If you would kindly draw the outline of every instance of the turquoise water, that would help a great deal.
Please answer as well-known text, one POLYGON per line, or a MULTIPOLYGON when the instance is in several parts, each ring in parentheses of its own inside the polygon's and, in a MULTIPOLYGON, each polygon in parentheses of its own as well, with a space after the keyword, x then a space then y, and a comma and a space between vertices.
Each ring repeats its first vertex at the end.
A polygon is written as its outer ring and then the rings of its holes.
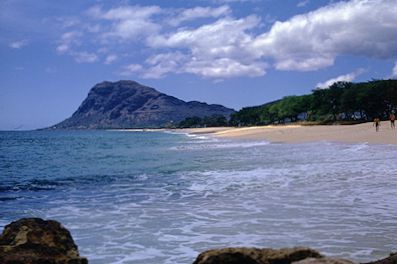
POLYGON ((199 252, 210 248, 231 246, 284 247, 300 245, 313 247, 326 254, 361 261, 366 261, 386 256, 392 251, 397 251, 397 181, 397 146, 319 142, 307 144, 271 144, 262 141, 254 142, 222 140, 209 137, 157 132, 79 131, 37 131, 33 132, 0 132, 0 229, 11 221, 23 217, 39 217, 58 220, 71 231, 82 255, 88 257, 91 263, 192 263, 199 252))

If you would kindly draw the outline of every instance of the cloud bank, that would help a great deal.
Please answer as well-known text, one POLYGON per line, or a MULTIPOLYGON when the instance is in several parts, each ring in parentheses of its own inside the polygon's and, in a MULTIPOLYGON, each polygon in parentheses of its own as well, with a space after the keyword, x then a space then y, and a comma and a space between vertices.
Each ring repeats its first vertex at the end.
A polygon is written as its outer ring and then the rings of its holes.
MULTIPOLYGON (((170 74, 188 73, 207 78, 231 78, 241 76, 257 77, 265 75, 267 70, 271 68, 282 71, 313 71, 333 66, 338 57, 345 55, 380 59, 397 58, 397 0, 353 0, 334 3, 310 12, 294 16, 284 21, 275 21, 268 31, 263 31, 262 18, 257 15, 250 15, 243 17, 234 17, 232 9, 229 5, 197 7, 176 10, 153 6, 123 6, 107 9, 100 6, 95 6, 87 10, 85 23, 69 29, 60 36, 57 48, 58 53, 71 55, 79 62, 101 62, 107 64, 116 62, 125 64, 121 68, 121 74, 138 74, 145 78, 161 78, 170 74), (133 70, 128 70, 131 65, 133 70)), ((309 1, 302 1, 297 4, 302 6, 309 1)))
POLYGON ((321 8, 315 11, 306 14, 295 16, 284 22, 276 22, 269 31, 257 37, 253 45, 254 49, 261 53, 262 57, 271 57, 275 59, 275 68, 281 70, 311 71, 321 69, 333 65, 337 56, 346 55, 361 56, 375 58, 389 58, 397 55, 397 15, 397 2, 390 0, 377 1, 369 0, 355 0, 348 2, 342 2, 321 8))

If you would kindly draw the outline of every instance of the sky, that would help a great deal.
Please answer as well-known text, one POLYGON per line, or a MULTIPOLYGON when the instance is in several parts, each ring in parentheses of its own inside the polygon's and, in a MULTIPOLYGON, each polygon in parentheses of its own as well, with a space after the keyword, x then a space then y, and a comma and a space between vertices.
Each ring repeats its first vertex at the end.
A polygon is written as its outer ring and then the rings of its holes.
POLYGON ((194 100, 219 104, 239 110, 243 107, 258 105, 290 95, 308 94, 314 89, 327 87, 337 81, 359 82, 368 80, 397 78, 397 0, 353 0, 347 1, 325 0, 124 0, 59 1, 47 0, 0 0, 0 130, 26 130, 47 127, 59 122, 72 115, 94 85, 103 81, 133 80, 186 101, 194 100))

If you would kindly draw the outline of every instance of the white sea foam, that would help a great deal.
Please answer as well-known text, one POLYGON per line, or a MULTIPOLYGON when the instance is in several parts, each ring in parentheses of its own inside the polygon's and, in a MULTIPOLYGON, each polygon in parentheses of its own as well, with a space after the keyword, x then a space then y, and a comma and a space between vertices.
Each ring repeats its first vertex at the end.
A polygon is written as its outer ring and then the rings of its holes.
POLYGON ((170 150, 200 150, 223 149, 229 149, 233 148, 237 149, 242 148, 248 148, 265 146, 271 143, 264 141, 237 141, 221 140, 217 139, 215 140, 210 138, 204 137, 200 137, 201 141, 197 141, 192 143, 188 142, 187 144, 183 144, 178 146, 171 147, 170 150))
POLYGON ((370 146, 366 143, 361 143, 363 144, 355 144, 347 146, 347 148, 343 151, 358 152, 362 151, 368 148, 370 146))
MULTIPOLYGON (((108 245, 102 249, 108 252, 107 259, 111 259, 114 250, 114 263, 151 263, 159 260, 165 263, 191 263, 196 253, 209 247, 232 246, 254 246, 279 247, 299 245, 313 246, 327 254, 365 260, 386 253, 394 248, 379 249, 379 244, 393 246, 394 236, 387 237, 384 232, 395 232, 395 219, 392 213, 397 206, 392 197, 395 188, 388 188, 385 183, 397 177, 397 174, 376 176, 372 173, 377 169, 370 170, 360 162, 344 163, 341 158, 339 163, 318 162, 311 164, 293 164, 285 167, 273 168, 262 167, 251 170, 221 170, 198 172, 188 172, 178 176, 178 181, 185 183, 185 187, 174 191, 188 193, 175 201, 165 188, 148 188, 146 192, 155 194, 146 203, 134 204, 133 211, 127 201, 108 211, 108 217, 118 220, 106 223, 115 234, 109 234, 107 238, 121 237, 116 232, 130 232, 133 236, 122 238, 120 242, 108 245), (116 261, 116 252, 129 251, 128 255, 116 261), (363 248, 356 245, 365 237, 367 242, 363 248), (124 241, 137 241, 133 246, 126 246, 124 241), (391 222, 389 226, 379 227, 379 221, 386 223, 391 222)), ((105 263, 104 259, 96 259, 94 263, 105 263)), ((99 219, 104 217, 98 212, 99 219)), ((90 252, 84 252, 90 258, 90 252)), ((117 194, 114 199, 119 199, 117 194)), ((106 228, 100 232, 106 232, 106 228)))
POLYGON ((192 138, 201 139, 205 139, 208 137, 204 136, 203 136, 196 134, 187 133, 186 136, 192 138))
POLYGON ((186 135, 190 133, 178 131, 166 130, 165 130, 162 132, 166 134, 181 135, 186 135))

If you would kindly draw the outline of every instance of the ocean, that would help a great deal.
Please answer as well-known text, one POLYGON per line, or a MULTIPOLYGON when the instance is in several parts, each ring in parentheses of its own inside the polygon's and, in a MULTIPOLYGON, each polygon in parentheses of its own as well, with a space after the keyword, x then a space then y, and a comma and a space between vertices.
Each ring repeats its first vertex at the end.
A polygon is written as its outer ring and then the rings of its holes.
POLYGON ((298 144, 282 144, 259 141, 245 141, 220 139, 204 136, 162 132, 79 131, 33 131, 29 132, 0 132, 0 229, 12 221, 24 217, 39 217, 58 220, 70 230, 82 256, 87 257, 92 264, 126 263, 154 263, 181 264, 192 263, 199 252, 212 248, 238 246, 273 247, 309 246, 327 255, 347 258, 357 261, 367 261, 385 257, 392 251, 397 251, 397 146, 389 145, 345 144, 325 142, 298 144))

